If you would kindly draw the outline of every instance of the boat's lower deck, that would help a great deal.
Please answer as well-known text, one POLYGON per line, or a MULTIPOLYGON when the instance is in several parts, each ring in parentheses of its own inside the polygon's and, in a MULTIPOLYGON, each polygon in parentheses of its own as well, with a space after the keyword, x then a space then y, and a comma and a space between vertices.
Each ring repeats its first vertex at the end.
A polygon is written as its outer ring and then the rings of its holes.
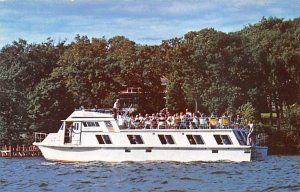
MULTIPOLYGON (((171 161, 184 162, 203 161, 207 162, 216 161, 227 161, 236 162, 251 161, 251 147, 247 148, 184 148, 174 147, 170 148, 154 147, 82 147, 70 146, 66 147, 44 146, 38 145, 44 155, 45 158, 49 160, 72 162, 104 161, 107 162, 118 162, 131 161, 135 162, 144 161, 171 161)), ((266 151, 259 149, 261 157, 266 157, 266 151)))

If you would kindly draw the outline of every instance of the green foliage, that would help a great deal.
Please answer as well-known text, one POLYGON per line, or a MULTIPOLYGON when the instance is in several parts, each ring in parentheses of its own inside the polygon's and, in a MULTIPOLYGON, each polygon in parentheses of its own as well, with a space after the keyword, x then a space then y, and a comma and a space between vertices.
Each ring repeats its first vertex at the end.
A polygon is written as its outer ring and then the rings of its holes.
POLYGON ((184 94, 182 88, 182 84, 179 78, 178 73, 176 70, 170 77, 170 81, 167 86, 167 89, 168 93, 166 97, 166 105, 171 111, 175 112, 184 111, 186 106, 186 104, 183 98, 184 98, 184 94))
POLYGON ((291 141, 297 145, 299 152, 300 150, 300 120, 299 122, 300 116, 300 105, 298 104, 297 104, 293 106, 292 107, 287 113, 286 116, 286 126, 287 136, 291 141))
POLYGON ((238 113, 242 114, 243 117, 246 123, 249 121, 254 120, 255 120, 256 115, 256 111, 252 104, 249 102, 246 103, 242 105, 238 108, 238 113))

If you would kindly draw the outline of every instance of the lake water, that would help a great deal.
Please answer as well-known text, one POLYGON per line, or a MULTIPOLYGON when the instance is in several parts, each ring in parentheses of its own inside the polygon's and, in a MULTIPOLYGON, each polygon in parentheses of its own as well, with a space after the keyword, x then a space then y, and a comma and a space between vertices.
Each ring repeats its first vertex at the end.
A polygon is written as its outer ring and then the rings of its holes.
POLYGON ((0 158, 0 191, 59 191, 114 191, 118 192, 135 191, 201 191, 253 191, 257 192, 274 191, 300 191, 300 156, 269 156, 266 161, 261 161, 238 163, 203 163, 199 162, 189 163, 163 162, 125 163, 103 163, 99 162, 87 163, 74 163, 70 164, 50 162, 40 158, 0 158))

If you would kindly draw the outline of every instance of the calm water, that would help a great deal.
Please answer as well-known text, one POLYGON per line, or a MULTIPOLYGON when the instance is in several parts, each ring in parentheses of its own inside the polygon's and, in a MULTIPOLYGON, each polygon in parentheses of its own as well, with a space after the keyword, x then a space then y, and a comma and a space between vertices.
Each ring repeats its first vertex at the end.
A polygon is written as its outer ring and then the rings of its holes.
POLYGON ((95 163, 79 163, 69 164, 49 162, 41 158, 0 158, 0 191, 96 191, 199 191, 296 191, 300 191, 300 156, 270 156, 267 161, 242 163, 177 163, 173 162, 167 163, 163 162, 139 163, 118 163, 118 164, 94 162, 95 163))

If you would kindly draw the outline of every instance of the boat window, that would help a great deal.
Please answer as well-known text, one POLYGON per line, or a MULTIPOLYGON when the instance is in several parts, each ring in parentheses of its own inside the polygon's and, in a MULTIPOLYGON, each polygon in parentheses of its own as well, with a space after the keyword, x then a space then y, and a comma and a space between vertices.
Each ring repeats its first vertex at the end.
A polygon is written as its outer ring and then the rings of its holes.
POLYGON ((194 138, 197 144, 204 144, 204 142, 201 135, 193 135, 194 138))
POLYGON ((110 139, 109 135, 96 135, 96 137, 98 141, 99 144, 112 144, 111 140, 110 139))
POLYGON ((247 142, 247 141, 246 137, 244 137, 241 131, 237 131, 237 132, 240 137, 244 142, 245 146, 247 142))
POLYGON ((192 135, 186 135, 188 140, 190 144, 195 145, 196 143, 196 142, 192 135))
POLYGON ((105 141, 106 144, 112 144, 112 143, 109 136, 107 135, 103 135, 103 137, 105 141))
POLYGON ((245 131, 241 131, 241 132, 244 136, 243 139, 244 137, 244 141, 246 137, 247 139, 247 135, 245 131))
POLYGON ((215 141, 216 139, 217 144, 222 145, 223 143, 221 138, 220 135, 214 135, 215 141))
POLYGON ((186 135, 189 142, 189 143, 193 145, 198 144, 204 144, 204 142, 201 136, 202 135, 186 135))
POLYGON ((74 123, 74 130, 79 130, 80 123, 74 123))
POLYGON ((232 143, 228 135, 214 135, 214 137, 218 145, 225 145, 223 144, 227 145, 232 144, 232 143))
POLYGON ((232 143, 228 135, 221 135, 222 140, 224 144, 228 145, 232 144, 232 143))
POLYGON ((64 124, 63 122, 60 127, 60 130, 63 130, 64 124))
POLYGON ((105 143, 101 135, 96 135, 96 137, 98 141, 99 144, 105 144, 105 143))
POLYGON ((158 135, 159 138, 162 144, 175 144, 175 143, 172 136, 170 135, 158 135))
POLYGON ((175 143, 171 135, 165 135, 166 139, 169 145, 170 144, 175 144, 175 143))
POLYGON ((100 127, 99 123, 97 122, 82 122, 84 127, 100 127))
POLYGON ((131 144, 144 144, 144 143, 141 136, 139 135, 127 135, 128 138, 131 144))
POLYGON ((245 145, 245 142, 243 136, 240 131, 234 131, 234 133, 240 145, 245 145))
POLYGON ((144 143, 140 135, 135 135, 137 144, 143 144, 144 143))
POLYGON ((167 144, 167 142, 164 136, 165 135, 158 135, 159 138, 162 144, 167 144))
POLYGON ((87 124, 89 127, 93 127, 94 126, 93 122, 87 122, 87 124))

